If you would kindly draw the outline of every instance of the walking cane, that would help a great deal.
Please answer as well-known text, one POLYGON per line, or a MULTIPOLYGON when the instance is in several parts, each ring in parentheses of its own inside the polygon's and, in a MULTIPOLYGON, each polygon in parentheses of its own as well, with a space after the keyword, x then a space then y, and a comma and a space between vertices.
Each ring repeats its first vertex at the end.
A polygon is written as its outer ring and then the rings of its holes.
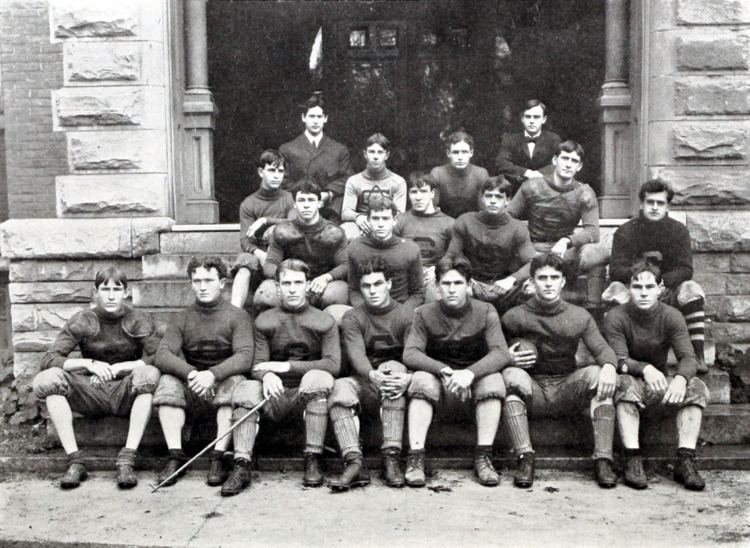
POLYGON ((234 429, 256 412, 267 402, 269 398, 264 398, 261 402, 239 419, 224 433, 211 442, 197 454, 185 463, 177 470, 156 486, 150 485, 153 494, 155 492, 172 479, 177 476, 190 466, 193 462, 212 448, 220 441, 230 434, 234 429))

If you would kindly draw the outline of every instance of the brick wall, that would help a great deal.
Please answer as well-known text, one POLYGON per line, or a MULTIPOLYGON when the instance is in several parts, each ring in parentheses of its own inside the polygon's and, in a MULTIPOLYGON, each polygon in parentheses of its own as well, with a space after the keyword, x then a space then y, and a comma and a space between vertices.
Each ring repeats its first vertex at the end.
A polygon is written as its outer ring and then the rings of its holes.
POLYGON ((8 201, 9 216, 13 218, 55 217, 55 176, 68 172, 64 134, 53 133, 51 90, 61 87, 63 74, 61 43, 50 43, 48 5, 47 1, 29 0, 14 1, 4 0, 0 4, 0 68, 2 76, 6 131, 5 135, 7 159, 8 201))

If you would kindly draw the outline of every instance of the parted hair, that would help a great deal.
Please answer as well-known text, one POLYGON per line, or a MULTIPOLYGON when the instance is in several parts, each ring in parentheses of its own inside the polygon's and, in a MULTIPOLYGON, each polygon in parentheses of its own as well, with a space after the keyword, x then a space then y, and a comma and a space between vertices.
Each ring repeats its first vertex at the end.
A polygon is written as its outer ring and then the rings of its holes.
POLYGON ((309 194, 313 194, 317 196, 320 201, 322 198, 322 190, 319 184, 312 179, 308 178, 305 178, 298 181, 295 185, 293 191, 293 196, 295 200, 299 193, 309 194))
POLYGON ((445 274, 452 270, 454 270, 463 276, 467 282, 470 282, 472 278, 472 271, 471 264, 466 260, 462 258, 458 258, 454 260, 442 260, 437 264, 435 273, 437 281, 439 282, 445 274))
POLYGON ((398 209, 391 197, 381 192, 376 192, 374 188, 368 199, 368 219, 373 212, 378 212, 390 210, 395 218, 398 213, 398 209))
POLYGON ((314 92, 301 106, 301 112, 304 116, 311 108, 319 107, 323 110, 324 114, 327 112, 326 107, 326 102, 323 97, 322 92, 314 92))
POLYGON ((645 257, 635 261, 630 268, 630 280, 631 282, 637 279, 643 273, 649 272, 653 275, 656 282, 659 285, 662 281, 662 274, 660 268, 653 258, 649 257, 645 257))
POLYGON ((480 188, 480 196, 484 194, 484 192, 496 190, 504 194, 507 198, 511 198, 512 186, 503 175, 498 175, 487 179, 480 188))
POLYGON ((117 284, 122 285, 125 290, 128 286, 128 280, 126 274, 117 267, 111 266, 96 272, 95 276, 94 285, 95 289, 98 289, 103 283, 112 282, 117 285, 117 284))
POLYGON ((309 268, 307 264, 303 261, 298 259, 284 259, 280 264, 276 271, 275 276, 275 281, 280 282, 281 274, 287 271, 292 271, 301 272, 305 274, 305 278, 309 280, 309 268))
POLYGON ((365 150, 372 145, 377 144, 381 146, 385 151, 390 151, 391 147, 391 144, 388 138, 381 133, 376 133, 369 136, 365 142, 365 150))
POLYGON ((189 278, 191 278, 198 268, 202 267, 209 271, 212 268, 216 269, 219 279, 227 278, 228 270, 226 265, 222 259, 219 256, 211 255, 200 258, 195 256, 193 256, 189 261, 186 268, 189 278))
POLYGON ((436 180, 431 175, 426 172, 422 171, 417 171, 410 173, 407 182, 407 189, 416 188, 421 188, 427 186, 434 191, 437 188, 438 184, 436 180))
POLYGON ((543 253, 535 256, 532 260, 530 266, 530 275, 533 279, 536 271, 544 267, 550 267, 561 272, 566 280, 571 279, 571 268, 564 258, 552 253, 543 253))
POLYGON ((584 150, 582 146, 577 142, 572 140, 567 140, 560 143, 558 147, 557 151, 555 155, 558 155, 562 152, 573 153, 577 153, 582 162, 584 155, 584 150))
POLYGON ((257 166, 258 168, 263 169, 266 165, 277 166, 285 166, 286 160, 284 156, 278 150, 272 149, 265 149, 261 154, 258 161, 257 166))
POLYGON ((546 104, 541 101, 537 99, 528 99, 524 104, 521 113, 521 117, 526 111, 538 106, 541 107, 544 117, 547 113, 547 108, 546 104))
POLYGON ((451 146, 457 144, 461 142, 466 142, 473 151, 475 143, 473 137, 469 134, 463 130, 459 130, 454 132, 449 135, 445 142, 446 151, 450 150, 451 146))
POLYGON ((642 184, 639 190, 638 196, 640 201, 644 201, 646 194, 650 193, 667 192, 667 199, 668 203, 671 203, 674 196, 674 191, 669 183, 660 179, 651 179, 642 184))
POLYGON ((391 279, 393 274, 392 269, 388 263, 380 256, 374 256, 372 259, 356 265, 356 270, 360 279, 366 275, 377 273, 383 273, 386 280, 391 279))

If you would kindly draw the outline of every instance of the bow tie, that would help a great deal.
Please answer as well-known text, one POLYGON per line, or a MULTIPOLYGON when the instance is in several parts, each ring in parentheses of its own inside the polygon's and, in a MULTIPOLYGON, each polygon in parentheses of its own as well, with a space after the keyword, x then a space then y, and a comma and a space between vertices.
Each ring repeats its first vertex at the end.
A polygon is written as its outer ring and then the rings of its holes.
POLYGON ((528 143, 536 143, 540 136, 532 137, 525 136, 525 142, 528 143))

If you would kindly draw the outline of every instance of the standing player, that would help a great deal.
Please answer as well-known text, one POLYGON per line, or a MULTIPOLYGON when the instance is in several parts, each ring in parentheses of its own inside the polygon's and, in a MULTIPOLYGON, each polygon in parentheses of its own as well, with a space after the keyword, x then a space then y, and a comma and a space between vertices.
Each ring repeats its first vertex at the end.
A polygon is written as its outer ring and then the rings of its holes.
POLYGON ((408 389, 409 403, 408 417, 410 447, 405 478, 407 485, 415 487, 425 486, 424 449, 435 406, 444 406, 450 410, 471 400, 476 418, 477 440, 474 458, 474 471, 480 484, 487 486, 497 486, 500 480, 492 464, 492 449, 500 419, 505 388, 500 371, 509 364, 508 351, 497 313, 491 305, 469 298, 468 293, 471 272, 468 263, 460 261, 454 264, 440 263, 436 270, 442 299, 418 308, 405 344, 403 359, 405 365, 415 371, 408 389))
POLYGON ((666 406, 675 411, 678 437, 677 463, 674 469, 674 478, 689 490, 701 490, 706 486, 695 465, 695 451, 701 427, 702 413, 708 401, 709 393, 705 384, 695 376, 698 364, 691 345, 687 326, 679 311, 658 300, 664 288, 660 269, 642 259, 632 266, 629 286, 630 300, 608 312, 605 318, 604 334, 617 356, 623 386, 617 404, 617 422, 626 457, 624 473, 625 483, 637 489, 645 489, 648 484, 640 453, 639 438, 640 410, 666 406), (668 377, 667 356, 670 346, 674 351, 678 361, 676 374, 668 377))
POLYGON ((366 168, 361 172, 352 176, 347 180, 344 194, 341 217, 343 222, 341 226, 350 240, 370 232, 371 228, 367 221, 367 216, 369 199, 373 192, 389 196, 394 202, 399 212, 403 213, 406 208, 406 182, 402 177, 390 171, 386 165, 390 152, 391 145, 388 139, 380 133, 375 133, 367 139, 363 153, 366 161, 366 168))
POLYGON ((521 349, 519 342, 513 343, 510 349, 512 367, 505 369, 503 375, 507 391, 503 416, 515 452, 519 461, 519 467, 514 478, 514 485, 523 488, 531 487, 534 477, 534 452, 530 440, 527 413, 528 407, 532 416, 558 416, 575 415, 588 407, 593 427, 596 480, 601 487, 610 488, 616 486, 616 477, 612 469, 615 411, 613 400, 617 383, 616 356, 600 333, 593 318, 586 310, 566 302, 561 297, 568 268, 563 259, 551 253, 537 256, 532 261, 530 270, 536 294, 529 302, 511 309, 502 318, 503 330, 509 338, 523 338, 533 343, 537 350, 521 349), (575 354, 581 339, 599 364, 577 368, 575 354))
POLYGON ((425 302, 431 302, 440 298, 435 278, 435 267, 447 250, 451 239, 454 219, 441 211, 434 203, 437 184, 432 176, 422 173, 414 173, 409 177, 408 186, 408 196, 412 207, 405 213, 399 216, 394 231, 394 235, 413 241, 419 246, 421 254, 425 295, 425 302))
POLYGON ((388 266, 377 256, 372 262, 361 265, 359 274, 360 288, 364 303, 346 312, 341 323, 342 339, 353 371, 352 376, 336 379, 329 401, 331 422, 346 464, 343 474, 328 483, 333 490, 345 490, 362 482, 364 474, 359 436, 358 409, 361 415, 373 416, 379 414, 382 424, 383 479, 389 487, 403 487, 404 479, 400 466, 406 402, 406 392, 412 376, 401 362, 405 338, 413 317, 412 309, 393 300, 390 295, 391 284, 388 266))
MULTIPOLYGON (((328 417, 328 405, 327 400, 340 369, 340 351, 338 330, 334 319, 329 315, 309 305, 307 300, 308 266, 296 259, 287 259, 281 263, 276 273, 280 301, 280 305, 260 314, 255 321, 255 342, 256 348, 251 377, 239 385, 233 395, 233 419, 237 420, 266 398, 271 398, 259 412, 276 423, 292 413, 303 413, 305 427, 305 469, 303 483, 307 486, 321 486, 324 479, 320 469, 320 456, 323 450, 328 417)), ((221 490, 224 497, 237 494, 250 484, 250 462, 259 426, 259 414, 255 413, 233 431, 235 454, 234 469, 221 490)))

